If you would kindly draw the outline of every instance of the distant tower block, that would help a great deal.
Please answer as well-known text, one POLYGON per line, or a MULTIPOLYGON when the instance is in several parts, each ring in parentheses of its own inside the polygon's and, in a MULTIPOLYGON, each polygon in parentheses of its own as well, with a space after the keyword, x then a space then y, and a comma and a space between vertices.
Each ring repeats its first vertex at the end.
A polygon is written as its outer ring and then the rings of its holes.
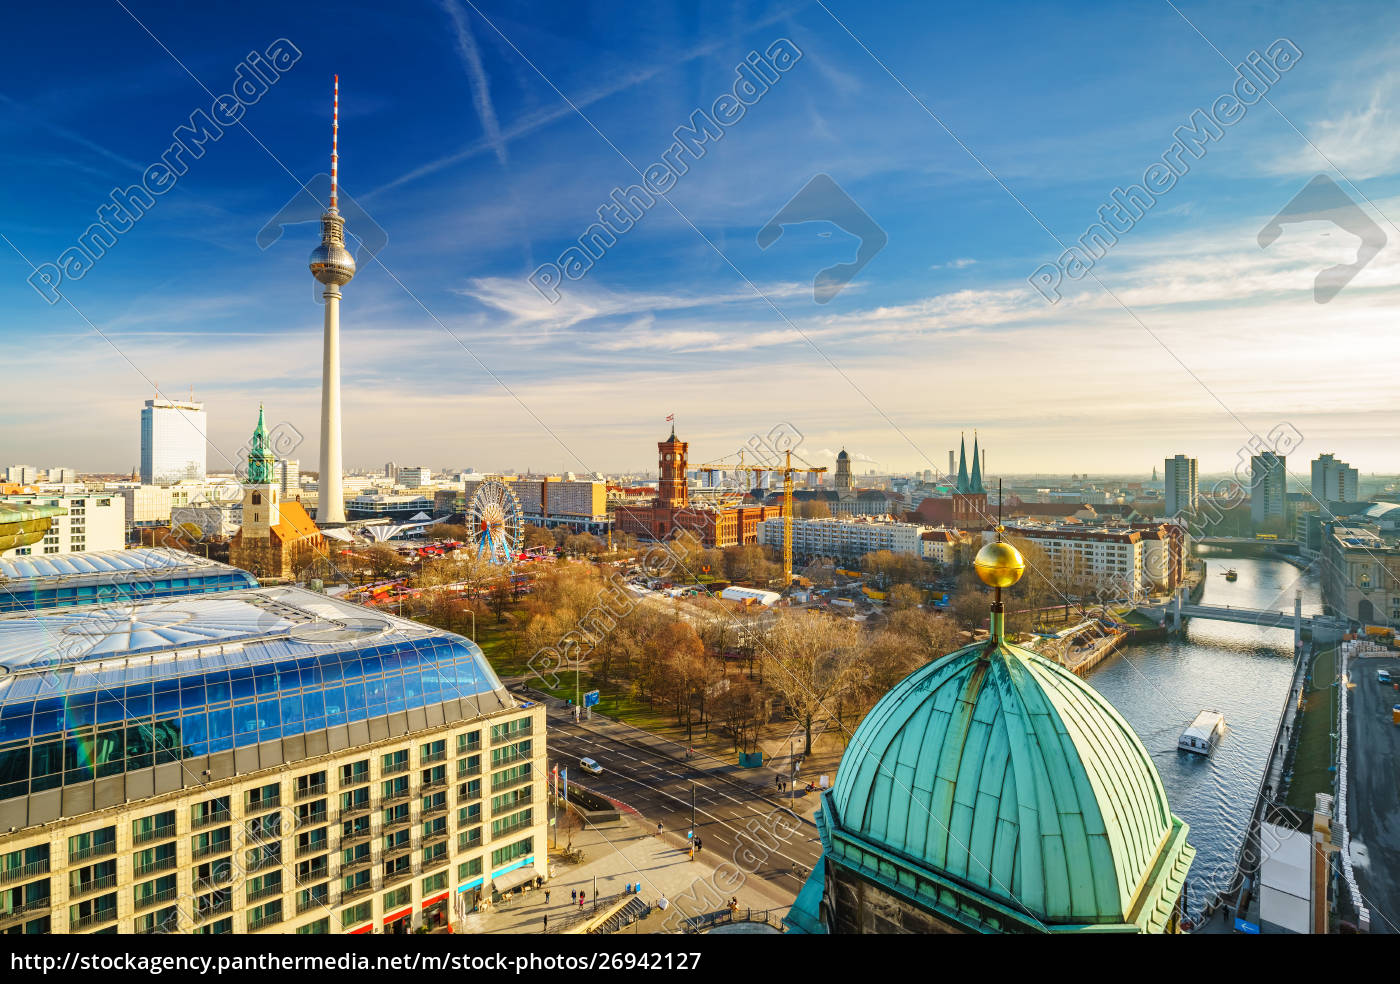
POLYGON ((321 218, 322 242, 310 255, 309 267, 315 279, 323 285, 324 316, 323 371, 320 457, 319 462, 317 521, 319 525, 344 525, 346 521, 342 479, 339 319, 341 287, 355 277, 356 267, 352 254, 345 248, 344 221, 338 210, 338 74, 334 86, 331 168, 331 186, 329 208, 321 218))
POLYGON ((955 449, 948 449, 948 469, 947 474, 950 478, 956 474, 955 449))

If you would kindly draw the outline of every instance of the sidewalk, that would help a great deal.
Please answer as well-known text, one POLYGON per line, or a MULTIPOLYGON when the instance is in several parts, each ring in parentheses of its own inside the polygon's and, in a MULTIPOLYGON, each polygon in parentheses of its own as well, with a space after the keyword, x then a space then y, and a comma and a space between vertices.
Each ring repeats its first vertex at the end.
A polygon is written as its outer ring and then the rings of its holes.
POLYGON ((578 920, 581 911, 592 913, 595 891, 603 903, 619 899, 627 883, 641 883, 639 898, 653 907, 649 916, 626 928, 624 932, 656 933, 677 932, 679 918, 701 916, 720 907, 706 902, 737 895, 741 908, 787 910, 796 897, 761 879, 749 875, 736 891, 728 882, 714 877, 716 867, 732 859, 706 851, 695 861, 689 860, 689 852, 669 839, 658 839, 638 821, 627 817, 622 823, 588 829, 573 834, 573 847, 584 849, 586 861, 577 865, 562 863, 554 852, 550 859, 551 877, 542 888, 518 893, 512 901, 457 919, 456 932, 478 934, 524 934, 557 933, 578 920), (570 891, 585 891, 588 899, 583 910, 570 899, 570 891), (669 901, 664 912, 654 906, 662 895, 669 901), (549 902, 545 903, 545 890, 550 892, 549 902))

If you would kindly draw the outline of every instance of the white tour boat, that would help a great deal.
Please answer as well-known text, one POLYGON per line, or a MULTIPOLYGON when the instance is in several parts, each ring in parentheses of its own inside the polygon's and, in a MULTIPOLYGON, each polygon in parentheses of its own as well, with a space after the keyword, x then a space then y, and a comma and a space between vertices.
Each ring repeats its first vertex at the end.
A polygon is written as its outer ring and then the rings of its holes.
POLYGON ((1180 735, 1178 749, 1208 756, 1224 732, 1226 721, 1220 712, 1212 710, 1202 710, 1180 735))

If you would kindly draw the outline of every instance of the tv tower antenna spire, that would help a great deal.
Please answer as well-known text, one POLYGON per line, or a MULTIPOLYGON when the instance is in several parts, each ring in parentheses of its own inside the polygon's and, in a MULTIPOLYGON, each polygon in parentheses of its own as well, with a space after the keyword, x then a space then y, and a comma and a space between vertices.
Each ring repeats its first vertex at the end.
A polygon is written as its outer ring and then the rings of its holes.
POLYGON ((345 525, 342 471, 339 330, 340 288, 355 276, 356 266, 353 256, 345 247, 344 220, 338 211, 338 74, 334 83, 331 165, 331 192, 328 210, 321 218, 321 244, 312 251, 308 265, 315 279, 323 285, 324 327, 321 432, 316 519, 320 526, 345 525))

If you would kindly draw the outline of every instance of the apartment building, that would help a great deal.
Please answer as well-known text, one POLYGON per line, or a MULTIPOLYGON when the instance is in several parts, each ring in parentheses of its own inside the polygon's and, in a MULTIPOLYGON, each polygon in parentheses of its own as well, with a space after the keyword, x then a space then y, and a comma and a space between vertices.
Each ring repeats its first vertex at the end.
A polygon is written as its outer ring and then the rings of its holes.
POLYGON ((7 496, 5 501, 20 505, 48 506, 66 510, 63 514, 55 516, 49 531, 41 541, 30 546, 17 547, 0 554, 4 557, 67 554, 121 549, 125 543, 125 505, 123 500, 108 493, 78 493, 80 494, 7 496))
MULTIPOLYGON (((884 550, 923 556, 923 544, 921 536, 926 527, 915 524, 886 520, 827 517, 811 519, 793 519, 792 547, 794 556, 801 558, 829 557, 853 562, 868 553, 884 550)), ((779 517, 766 519, 757 524, 759 543, 782 549, 785 522, 779 517)))
POLYGON ((268 588, 154 601, 114 610, 95 605, 0 617, 0 822, 0 921, 0 933, 386 933, 447 926, 479 901, 546 874, 544 707, 516 701, 503 687, 476 646, 465 638, 296 588, 268 588), (62 677, 48 672, 56 637, 67 640, 62 677))
MULTIPOLYGON (((1051 576, 1057 583, 1084 591, 1102 591, 1114 598, 1135 597, 1152 590, 1153 582, 1146 567, 1142 531, 1110 527, 1086 527, 1080 524, 1018 524, 1005 526, 1007 536, 1025 538, 1043 550, 1048 558, 1051 576)), ((995 530, 987 530, 983 532, 984 543, 996 539, 995 530)))

